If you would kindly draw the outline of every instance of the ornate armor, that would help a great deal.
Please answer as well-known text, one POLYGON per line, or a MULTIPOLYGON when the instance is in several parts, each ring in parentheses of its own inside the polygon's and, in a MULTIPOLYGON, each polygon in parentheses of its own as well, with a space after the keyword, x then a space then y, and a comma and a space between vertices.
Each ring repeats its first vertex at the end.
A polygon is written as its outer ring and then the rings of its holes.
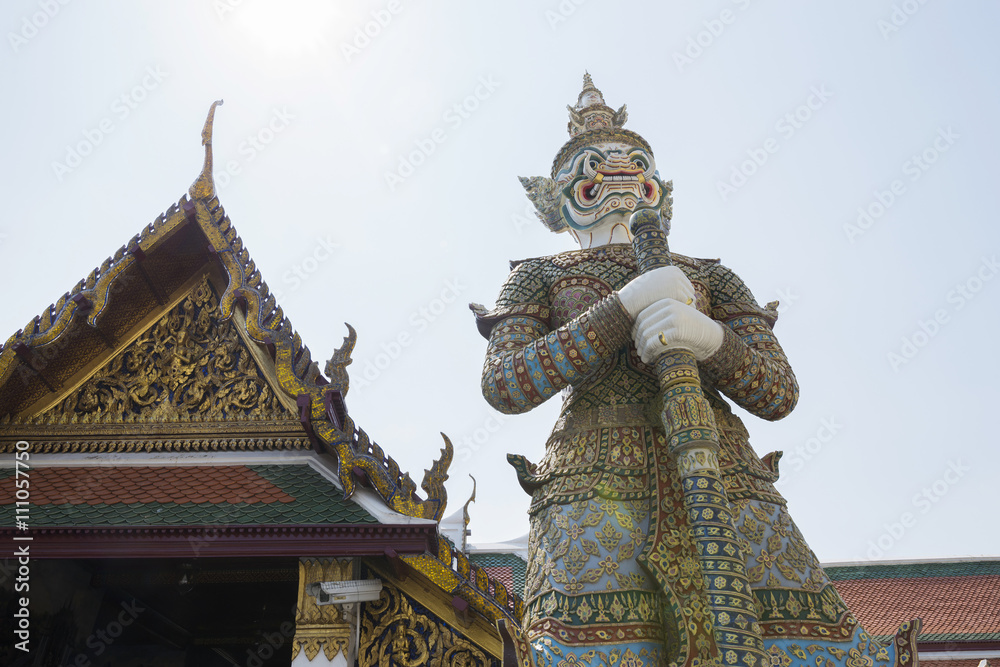
MULTIPOLYGON (((661 471, 674 479, 674 503, 665 517, 677 539, 671 550, 677 585, 670 595, 663 594, 637 561, 649 534, 653 440, 665 438, 659 418, 659 390, 651 368, 638 359, 630 339, 631 323, 613 294, 637 274, 631 246, 617 244, 516 263, 492 310, 477 313, 478 328, 490 338, 482 384, 484 395, 494 408, 506 413, 525 412, 564 389, 563 409, 546 445, 546 456, 537 466, 518 456, 509 456, 523 488, 531 494, 531 557, 528 568, 524 630, 537 651, 539 664, 557 664, 574 654, 577 664, 617 664, 629 652, 646 665, 660 665, 676 648, 681 618, 673 616, 691 597, 693 578, 702 576, 686 530, 676 469, 661 471)), ((866 638, 786 512, 784 500, 775 489, 777 455, 759 458, 749 444, 747 431, 721 395, 760 417, 773 420, 789 414, 799 396, 795 377, 772 331, 777 312, 759 307, 739 277, 718 262, 673 256, 698 291, 697 308, 726 326, 724 346, 700 366, 704 392, 712 406, 721 441, 720 461, 727 495, 734 508, 767 649, 783 664, 806 645, 818 647, 827 659, 853 655, 862 664, 892 664, 889 649, 866 638)))

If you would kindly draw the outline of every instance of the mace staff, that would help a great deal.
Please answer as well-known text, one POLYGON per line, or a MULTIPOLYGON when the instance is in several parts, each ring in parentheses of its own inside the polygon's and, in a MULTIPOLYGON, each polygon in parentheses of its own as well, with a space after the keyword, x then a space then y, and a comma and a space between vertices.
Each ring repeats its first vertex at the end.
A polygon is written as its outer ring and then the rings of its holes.
MULTIPOLYGON (((681 649, 687 647, 685 665, 696 658, 705 663, 759 667, 766 662, 755 603, 746 572, 746 560, 737 538, 732 509, 725 490, 718 459, 719 439, 712 409, 702 391, 696 359, 690 350, 677 348, 664 351, 655 362, 663 404, 661 416, 666 436, 666 451, 656 444, 653 449, 655 505, 651 520, 651 536, 639 560, 651 571, 679 615, 681 649), (671 528, 665 515, 670 511, 670 480, 664 465, 669 458, 674 458, 681 480, 684 508, 704 582, 687 608, 678 608, 670 585, 678 576, 667 573, 671 566, 677 568, 676 557, 668 543, 671 528)), ((659 213, 650 208, 632 213, 630 226, 639 274, 673 264, 659 213)))

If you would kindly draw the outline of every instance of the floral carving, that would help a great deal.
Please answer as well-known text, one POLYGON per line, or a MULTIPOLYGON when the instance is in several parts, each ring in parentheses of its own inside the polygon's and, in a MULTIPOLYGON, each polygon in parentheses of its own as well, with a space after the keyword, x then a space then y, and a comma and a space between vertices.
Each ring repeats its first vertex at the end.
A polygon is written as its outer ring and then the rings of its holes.
POLYGON ((365 604, 362 614, 362 623, 358 666, 363 667, 414 667, 418 665, 426 665, 430 667, 498 667, 500 662, 432 616, 416 610, 401 592, 389 584, 384 584, 379 601, 365 604))
POLYGON ((165 421, 173 419, 194 419, 218 421, 244 419, 248 416, 271 416, 284 411, 271 388, 260 372, 232 323, 219 321, 218 300, 206 277, 184 299, 83 385, 64 400, 58 410, 84 420, 105 421, 165 421))

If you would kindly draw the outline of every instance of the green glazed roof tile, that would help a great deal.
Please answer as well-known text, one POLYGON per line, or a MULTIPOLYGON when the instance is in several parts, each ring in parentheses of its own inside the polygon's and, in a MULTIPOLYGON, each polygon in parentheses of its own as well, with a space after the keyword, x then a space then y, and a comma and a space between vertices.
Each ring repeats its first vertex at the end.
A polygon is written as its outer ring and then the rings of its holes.
POLYGON ((867 579, 947 577, 993 575, 1000 575, 1000 560, 972 560, 955 562, 930 562, 862 565, 832 566, 824 566, 824 570, 832 581, 867 579))

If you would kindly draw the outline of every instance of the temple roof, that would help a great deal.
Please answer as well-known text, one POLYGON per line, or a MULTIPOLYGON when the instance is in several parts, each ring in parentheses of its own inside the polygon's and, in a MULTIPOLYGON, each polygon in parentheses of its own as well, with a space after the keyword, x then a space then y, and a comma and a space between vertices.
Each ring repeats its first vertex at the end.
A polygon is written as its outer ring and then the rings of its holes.
MULTIPOLYGON (((31 526, 121 526, 140 527, 190 525, 323 524, 353 524, 378 523, 377 519, 357 504, 344 500, 338 489, 307 465, 218 465, 214 466, 115 466, 48 467, 36 469, 31 476, 31 526)), ((13 505, 15 485, 4 482, 15 474, 13 470, 0 470, 0 505, 13 505)), ((2 525, 13 526, 14 512, 7 512, 2 525)))
POLYGON ((489 575, 501 581, 512 591, 519 592, 525 589, 526 565, 525 560, 517 554, 509 553, 473 553, 468 556, 471 562, 487 571, 489 575))
MULTIPOLYGON (((416 483, 350 418, 345 401, 355 335, 352 327, 322 373, 268 288, 217 197, 212 176, 212 129, 216 104, 212 106, 202 134, 206 155, 201 173, 186 195, 147 225, 93 271, 0 346, 0 456, 0 477, 13 475, 14 453, 27 445, 31 452, 33 553, 41 557, 107 557, 166 557, 192 551, 191 543, 214 555, 393 554, 454 599, 463 599, 490 620, 521 618, 523 601, 435 533, 447 503, 444 484, 454 451, 446 436, 439 458, 425 471, 419 496, 416 483), (256 454, 283 460, 261 463, 256 454)), ((13 533, 19 528, 6 524, 0 533, 13 533)))
POLYGON ((453 451, 446 438, 441 458, 425 475, 422 486, 428 498, 416 495, 416 485, 349 417, 344 399, 349 389, 348 366, 354 343, 354 329, 326 366, 324 377, 268 288, 217 197, 212 179, 212 129, 216 104, 212 106, 202 134, 205 153, 204 168, 186 195, 148 225, 69 291, 0 346, 0 453, 13 453, 19 440, 30 442, 32 454, 55 453, 193 452, 313 450, 335 456, 345 496, 351 497, 359 482, 373 487, 389 508, 406 516, 440 520, 446 504, 443 484, 453 451))
POLYGON ((876 563, 861 565, 826 566, 825 571, 866 630, 875 635, 892 636, 901 620, 919 617, 923 620, 919 643, 922 651, 930 643, 945 643, 952 652, 972 643, 992 646, 996 650, 1000 649, 1000 559, 951 560, 892 563, 876 563))

